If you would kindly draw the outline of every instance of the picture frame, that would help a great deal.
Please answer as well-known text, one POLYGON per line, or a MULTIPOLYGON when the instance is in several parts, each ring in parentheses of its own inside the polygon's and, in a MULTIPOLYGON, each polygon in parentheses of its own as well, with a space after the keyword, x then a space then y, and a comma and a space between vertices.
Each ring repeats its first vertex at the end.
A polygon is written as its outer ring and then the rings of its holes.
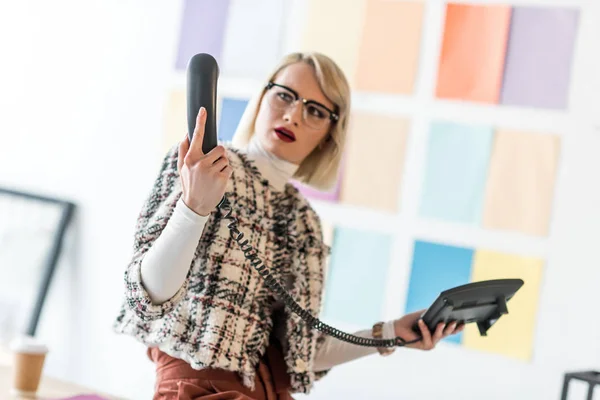
POLYGON ((14 336, 23 334, 32 336, 36 334, 40 318, 54 274, 62 252, 66 233, 72 222, 76 206, 73 202, 14 189, 0 187, 0 341, 9 340, 14 336))

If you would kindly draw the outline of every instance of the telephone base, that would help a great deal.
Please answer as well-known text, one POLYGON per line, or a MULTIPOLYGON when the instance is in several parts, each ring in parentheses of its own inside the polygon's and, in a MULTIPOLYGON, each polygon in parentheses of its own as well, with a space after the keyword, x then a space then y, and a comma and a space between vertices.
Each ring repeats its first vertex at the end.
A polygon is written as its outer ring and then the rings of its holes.
MULTIPOLYGON (((470 283, 447 290, 441 293, 431 306, 424 313, 421 317, 432 334, 440 323, 447 323, 456 322, 462 324, 476 323, 480 336, 486 336, 493 325, 504 315, 508 314, 507 303, 522 286, 524 282, 520 279, 497 279, 470 283)), ((420 329, 416 323, 412 329, 420 335, 420 329)))

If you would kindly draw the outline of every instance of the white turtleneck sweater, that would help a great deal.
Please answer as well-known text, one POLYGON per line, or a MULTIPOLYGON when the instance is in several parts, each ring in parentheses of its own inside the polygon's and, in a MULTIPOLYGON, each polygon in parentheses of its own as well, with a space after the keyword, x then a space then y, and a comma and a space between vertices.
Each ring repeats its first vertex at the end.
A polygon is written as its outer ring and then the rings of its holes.
MULTIPOLYGON (((145 257, 141 265, 141 276, 144 287, 155 304, 160 304, 173 297, 183 284, 185 280, 199 240, 208 217, 198 215, 188 207, 180 198, 168 223, 163 231, 145 257)), ((249 143, 247 154, 248 158, 252 160, 261 173, 275 189, 282 191, 299 166, 281 159, 264 149, 259 140, 255 136, 249 143)), ((327 370, 334 366, 354 360, 378 352, 375 348, 357 346, 328 336, 316 355, 314 363, 315 371, 327 370)), ((394 338, 394 332, 393 321, 385 323, 383 330, 383 338, 394 338)), ((276 334, 282 345, 286 347, 285 333, 280 329, 276 329, 276 334)), ((371 328, 353 333, 358 336, 372 338, 371 328)), ((284 305, 279 301, 274 308, 274 312, 279 312, 284 305)))

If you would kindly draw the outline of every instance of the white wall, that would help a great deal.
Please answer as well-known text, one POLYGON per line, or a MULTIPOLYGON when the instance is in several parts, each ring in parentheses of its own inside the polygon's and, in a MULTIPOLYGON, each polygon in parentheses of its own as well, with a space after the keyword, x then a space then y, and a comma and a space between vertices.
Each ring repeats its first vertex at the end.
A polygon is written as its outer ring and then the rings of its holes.
MULTIPOLYGON (((595 253, 600 241, 596 233, 600 223, 600 190, 596 174, 600 169, 600 132, 593 130, 593 112, 598 122, 598 91, 588 85, 597 69, 599 28, 593 26, 600 16, 600 7, 591 1, 546 0, 544 4, 584 4, 571 95, 572 111, 564 115, 477 107, 477 113, 464 106, 431 103, 429 98, 436 70, 433 62, 422 65, 414 101, 373 96, 356 97, 355 107, 402 115, 409 109, 415 110, 402 193, 403 213, 395 219, 399 246, 395 257, 398 288, 405 288, 411 240, 413 236, 499 248, 528 246, 547 258, 533 360, 530 364, 443 344, 431 353, 403 350, 388 358, 373 357, 338 367, 318 385, 310 398, 495 399, 557 399, 564 370, 592 368, 600 369, 600 319, 596 318, 593 294, 600 276, 595 253), (520 242, 503 235, 485 235, 444 224, 426 225, 414 218, 421 180, 426 128, 430 118, 449 115, 458 122, 495 121, 522 127, 552 127, 561 132, 563 143, 551 234, 546 241, 520 242)), ((70 233, 65 256, 59 268, 39 330, 53 348, 46 368, 50 374, 133 399, 151 399, 154 371, 141 346, 129 338, 113 335, 110 328, 122 297, 122 274, 130 253, 133 222, 155 175, 161 145, 163 105, 172 82, 181 8, 180 2, 151 0, 53 1, 11 1, 0 2, 0 183, 72 199, 80 205, 75 229, 70 233)), ((380 214, 318 204, 318 208, 330 221, 366 226, 385 218, 380 214)), ((430 28, 424 33, 423 56, 438 53, 441 32, 430 28)), ((441 21, 444 12, 442 0, 428 1, 427 18, 441 21)), ((390 296, 389 318, 398 316, 404 295, 400 289, 390 296)), ((513 4, 542 4, 538 1, 514 0, 513 4)), ((225 79, 222 86, 233 95, 234 87, 225 79)), ((288 37, 288 47, 292 49, 294 36, 288 37)), ((301 10, 303 1, 293 1, 301 10)), ((249 82, 241 90, 255 85, 249 82)))
POLYGON ((157 171, 166 79, 171 70, 177 38, 180 9, 175 2, 155 1, 79 1, 59 0, 54 2, 24 1, 2 2, 0 8, 0 39, 2 54, 0 77, 0 183, 72 199, 78 204, 77 230, 70 235, 65 262, 60 265, 40 327, 40 335, 49 339, 52 350, 48 362, 48 373, 131 398, 148 399, 152 394, 153 369, 141 346, 125 337, 112 334, 111 326, 123 295, 123 269, 130 254, 135 217, 157 171))

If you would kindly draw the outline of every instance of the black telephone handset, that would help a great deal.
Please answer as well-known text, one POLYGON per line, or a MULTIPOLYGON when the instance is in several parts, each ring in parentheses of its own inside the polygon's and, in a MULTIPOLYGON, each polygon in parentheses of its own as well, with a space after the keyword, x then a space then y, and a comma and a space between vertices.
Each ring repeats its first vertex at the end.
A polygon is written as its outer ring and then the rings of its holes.
MULTIPOLYGON (((217 207, 225 212, 223 218, 230 221, 228 225, 232 237, 240 246, 246 258, 265 280, 267 285, 292 311, 298 315, 310 326, 340 340, 362 346, 375 347, 389 347, 402 346, 419 341, 421 338, 408 342, 400 337, 390 339, 376 339, 360 337, 343 332, 320 321, 299 305, 282 285, 271 275, 269 270, 258 257, 257 252, 248 244, 248 240, 243 240, 244 235, 237 227, 237 220, 232 215, 232 209, 225 195, 217 207)), ((193 56, 188 64, 187 75, 187 104, 188 134, 191 141, 195 126, 196 117, 201 107, 206 107, 207 117, 204 138, 202 149, 205 154, 217 146, 216 117, 216 105, 217 83, 219 72, 216 60, 209 54, 201 53, 193 56)))
POLYGON ((211 55, 205 53, 201 53, 193 56, 190 60, 187 70, 187 108, 188 134, 189 142, 191 143, 198 113, 201 107, 205 107, 207 114, 204 137, 202 149, 205 155, 217 146, 216 112, 217 90, 217 83, 219 75, 219 70, 217 62, 211 55))

